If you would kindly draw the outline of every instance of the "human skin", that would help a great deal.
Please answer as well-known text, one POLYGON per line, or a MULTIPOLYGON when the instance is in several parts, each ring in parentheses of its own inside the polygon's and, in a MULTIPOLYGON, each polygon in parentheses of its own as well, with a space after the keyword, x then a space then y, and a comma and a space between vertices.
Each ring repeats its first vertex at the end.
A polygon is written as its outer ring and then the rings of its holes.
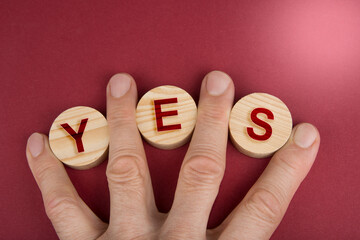
POLYGON ((288 141, 272 158, 265 170, 240 203, 224 221, 224 222, 214 229, 207 229, 207 223, 212 206, 218 193, 225 169, 229 117, 234 98, 234 84, 228 75, 219 71, 213 71, 206 75, 202 83, 198 108, 198 116, 192 139, 180 170, 178 182, 172 207, 168 213, 161 213, 157 210, 154 199, 152 185, 142 141, 135 120, 135 110, 137 102, 137 90, 135 80, 128 74, 116 74, 111 78, 107 87, 107 117, 110 135, 109 158, 106 172, 110 195, 110 216, 109 223, 102 222, 81 199, 72 184, 61 162, 57 160, 50 150, 47 136, 37 133, 32 134, 28 140, 26 154, 30 168, 41 191, 46 212, 60 239, 122 239, 127 240, 184 239, 209 240, 218 239, 224 240, 247 239, 269 239, 281 221, 293 196, 310 169, 316 157, 320 142, 318 130, 312 124, 304 123, 295 126, 288 141))

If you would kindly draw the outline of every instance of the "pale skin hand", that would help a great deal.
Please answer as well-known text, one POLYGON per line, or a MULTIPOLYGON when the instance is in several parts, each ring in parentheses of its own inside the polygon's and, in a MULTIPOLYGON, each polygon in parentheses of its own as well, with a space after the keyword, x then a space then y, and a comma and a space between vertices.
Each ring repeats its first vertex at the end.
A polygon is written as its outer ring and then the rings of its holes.
POLYGON ((234 85, 229 76, 219 71, 213 71, 206 76, 202 84, 198 109, 198 118, 192 139, 181 168, 173 204, 168 214, 159 213, 155 205, 150 176, 142 143, 135 121, 135 109, 137 101, 136 83, 129 74, 117 74, 112 77, 107 88, 107 115, 110 131, 110 140, 109 159, 106 173, 110 192, 110 217, 109 224, 102 222, 79 197, 63 166, 54 156, 49 148, 48 139, 45 135, 35 133, 29 138, 26 152, 29 165, 42 194, 46 211, 60 239, 138 239, 201 239, 219 239, 224 240, 247 239, 269 239, 279 224, 296 190, 311 168, 319 148, 320 138, 317 129, 309 124, 300 124, 295 127, 287 144, 274 155, 263 173, 241 202, 218 228, 206 230, 209 215, 220 185, 224 173, 225 165, 229 115, 233 103, 234 93, 234 85))

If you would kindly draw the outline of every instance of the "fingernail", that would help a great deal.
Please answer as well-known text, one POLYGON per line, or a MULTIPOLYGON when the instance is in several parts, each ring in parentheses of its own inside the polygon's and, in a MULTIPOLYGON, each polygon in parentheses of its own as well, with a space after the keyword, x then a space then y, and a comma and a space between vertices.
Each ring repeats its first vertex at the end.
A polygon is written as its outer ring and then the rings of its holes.
POLYGON ((209 94, 213 96, 218 96, 224 93, 225 91, 228 87, 231 80, 230 80, 229 76, 222 72, 218 71, 215 71, 208 74, 206 82, 206 87, 209 94))
POLYGON ((299 125, 296 130, 295 133, 293 140, 294 140, 295 144, 302 148, 307 148, 311 146, 314 142, 317 136, 317 132, 315 128, 310 124, 305 123, 300 125, 299 125))
POLYGON ((41 134, 37 133, 34 133, 29 137, 28 142, 28 148, 32 156, 35 158, 37 157, 42 153, 44 145, 43 137, 41 134))
POLYGON ((122 97, 129 89, 131 84, 131 79, 125 74, 117 74, 110 79, 110 92, 113 97, 118 98, 122 97))

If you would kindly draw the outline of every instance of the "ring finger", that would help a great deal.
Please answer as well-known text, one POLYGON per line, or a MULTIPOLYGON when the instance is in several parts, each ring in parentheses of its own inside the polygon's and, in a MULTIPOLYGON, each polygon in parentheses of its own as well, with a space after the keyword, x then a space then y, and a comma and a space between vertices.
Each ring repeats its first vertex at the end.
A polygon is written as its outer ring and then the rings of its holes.
POLYGON ((212 71, 205 77, 201 88, 197 122, 191 142, 180 171, 178 183, 173 204, 163 228, 164 233, 175 238, 188 239, 191 237, 197 239, 204 239, 206 232, 207 222, 214 201, 217 195, 220 183, 222 179, 225 167, 226 152, 226 148, 228 136, 228 126, 229 114, 232 106, 234 95, 234 88, 233 83, 230 77, 224 73, 219 71, 212 71), (185 232, 191 234, 191 236, 184 236, 185 232))

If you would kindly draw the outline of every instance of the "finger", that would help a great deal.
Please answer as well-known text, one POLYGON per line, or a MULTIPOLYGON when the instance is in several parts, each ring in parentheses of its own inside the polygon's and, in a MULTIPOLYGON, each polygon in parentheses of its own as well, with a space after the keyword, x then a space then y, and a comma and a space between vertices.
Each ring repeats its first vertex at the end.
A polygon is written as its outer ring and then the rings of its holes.
POLYGON ((107 174, 109 186, 111 206, 110 219, 110 224, 109 228, 118 230, 122 232, 125 239, 135 237, 125 234, 131 234, 146 230, 150 223, 152 218, 158 213, 155 205, 154 200, 150 176, 142 142, 136 123, 135 114, 137 98, 137 92, 136 83, 130 75, 126 74, 116 74, 110 79, 107 91, 107 116, 109 127, 110 136, 109 159, 107 170, 107 174))
POLYGON ((309 171, 316 157, 320 142, 320 137, 318 132, 315 127, 310 124, 304 123, 295 127, 289 140, 285 146, 275 154, 266 169, 254 185, 249 191, 243 200, 218 229, 221 233, 220 239, 269 239, 283 217, 292 198, 301 183, 309 171))
POLYGON ((29 137, 27 145, 26 154, 30 168, 41 191, 45 207, 46 212, 54 227, 60 239, 95 239, 106 230, 107 225, 100 220, 88 207, 80 198, 70 180, 65 170, 63 165, 52 153, 50 149, 47 137, 38 133, 34 133, 29 137))
MULTIPOLYGON (((230 77, 225 73, 218 71, 213 71, 207 75, 202 83, 196 126, 194 132, 188 151, 184 159, 180 172, 173 205, 165 224, 167 231, 176 234, 180 231, 191 233, 197 239, 203 239, 206 232, 207 221, 214 201, 217 195, 220 183, 224 174, 226 154, 226 148, 228 136, 228 128, 229 114, 233 103, 234 93, 234 86, 230 77)), ((181 236, 185 239, 188 236, 181 236)))

